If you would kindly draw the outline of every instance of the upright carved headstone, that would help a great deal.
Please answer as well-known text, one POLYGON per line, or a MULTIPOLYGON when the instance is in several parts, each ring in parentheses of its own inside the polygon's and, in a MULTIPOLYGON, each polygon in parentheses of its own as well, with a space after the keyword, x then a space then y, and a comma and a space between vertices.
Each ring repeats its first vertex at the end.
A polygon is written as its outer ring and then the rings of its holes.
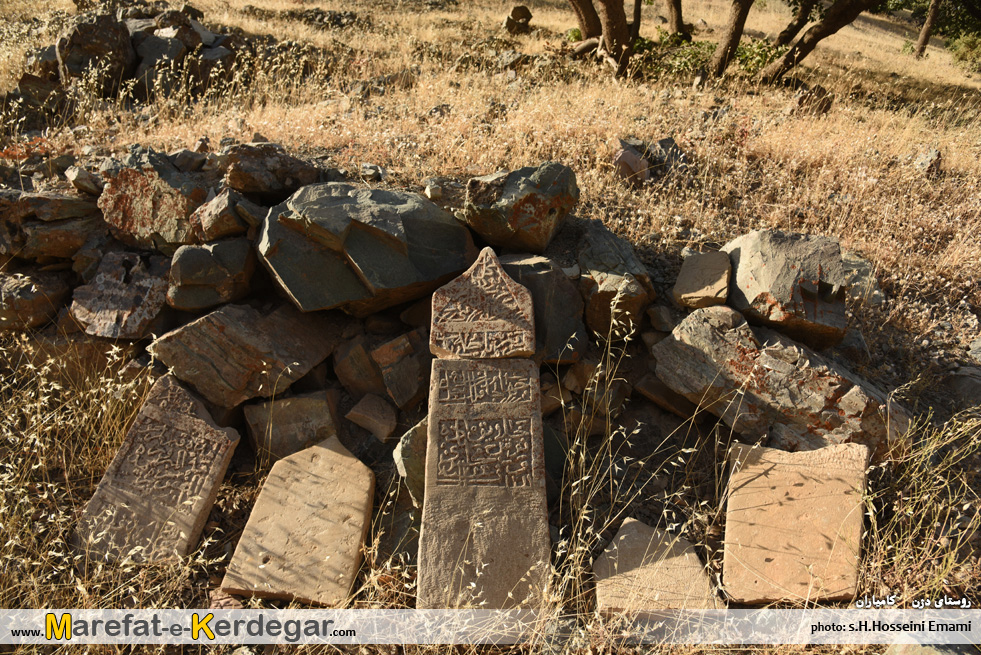
POLYGON ((138 561, 158 561, 189 554, 195 546, 216 498, 220 484, 239 438, 233 428, 218 428, 201 401, 169 374, 156 382, 80 519, 75 539, 92 559, 121 559, 129 556, 138 561))
POLYGON ((484 249, 469 271, 434 293, 431 350, 438 358, 432 363, 424 508, 420 535, 418 608, 451 608, 469 606, 491 609, 542 605, 548 582, 550 546, 547 518, 539 380, 536 365, 527 358, 535 349, 533 309, 530 292, 507 276, 491 248, 484 249))

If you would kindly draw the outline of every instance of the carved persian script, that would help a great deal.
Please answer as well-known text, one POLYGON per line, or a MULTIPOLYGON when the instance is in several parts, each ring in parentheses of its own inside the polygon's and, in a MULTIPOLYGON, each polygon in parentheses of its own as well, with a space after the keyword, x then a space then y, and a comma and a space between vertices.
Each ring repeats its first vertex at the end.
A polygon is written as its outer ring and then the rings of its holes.
POLYGON ((232 428, 220 429, 215 425, 203 405, 171 376, 165 376, 156 383, 84 512, 77 533, 77 540, 90 554, 107 555, 114 559, 130 556, 139 561, 159 560, 190 553, 197 541, 239 436, 232 428))
POLYGON ((436 291, 433 296, 432 325, 430 340, 433 354, 448 359, 519 357, 531 356, 535 349, 533 306, 530 292, 507 275, 490 248, 485 248, 471 268, 455 280, 436 291))

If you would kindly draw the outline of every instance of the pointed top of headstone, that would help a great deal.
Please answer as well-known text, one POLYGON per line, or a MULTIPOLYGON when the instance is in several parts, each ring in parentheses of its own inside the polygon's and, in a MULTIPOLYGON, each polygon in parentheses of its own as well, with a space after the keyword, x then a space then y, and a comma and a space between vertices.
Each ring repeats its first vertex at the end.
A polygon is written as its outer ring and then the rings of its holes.
POLYGON ((430 347, 433 354, 444 359, 458 359, 528 357, 535 352, 535 341, 532 297, 527 289, 509 277, 500 264, 493 250, 485 247, 472 266, 462 275, 436 291, 433 296, 430 347))

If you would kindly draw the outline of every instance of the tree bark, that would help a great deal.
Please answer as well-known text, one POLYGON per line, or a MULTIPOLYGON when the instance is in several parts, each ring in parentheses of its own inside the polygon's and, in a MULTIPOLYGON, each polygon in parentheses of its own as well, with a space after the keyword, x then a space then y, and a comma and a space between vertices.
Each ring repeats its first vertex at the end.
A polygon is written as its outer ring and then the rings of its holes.
POLYGON ((602 38, 601 43, 605 52, 612 60, 615 65, 617 76, 624 74, 632 50, 629 31, 624 8, 623 0, 597 0, 597 10, 602 28, 602 38))
POLYGON ((741 38, 747 17, 754 0, 732 0, 728 21, 724 32, 722 41, 718 45, 708 66, 708 73, 715 77, 722 76, 734 55, 741 38))
POLYGON ((915 58, 919 59, 923 57, 931 36, 939 11, 941 0, 931 0, 928 10, 925 22, 920 32, 915 49, 915 58))
POLYGON ((680 35, 683 40, 690 42, 692 38, 683 21, 681 0, 667 0, 668 16, 668 28, 670 33, 680 35))
POLYGON ((633 21, 630 25, 630 40, 632 44, 640 35, 640 30, 642 15, 642 4, 643 0, 634 0, 633 15, 633 21))
POLYGON ((587 40, 591 38, 598 37, 602 34, 602 26, 596 10, 593 5, 592 0, 568 0, 577 17, 578 24, 583 40, 587 40))
POLYGON ((761 74, 761 80, 766 83, 774 83, 778 80, 814 50, 817 44, 823 39, 834 34, 843 27, 851 23, 864 11, 875 5, 880 0, 836 0, 823 19, 809 29, 787 52, 764 69, 761 74))
POLYGON ((801 0, 796 14, 790 23, 779 33, 774 42, 774 46, 779 47, 790 44, 807 24, 814 7, 817 3, 817 0, 801 0))

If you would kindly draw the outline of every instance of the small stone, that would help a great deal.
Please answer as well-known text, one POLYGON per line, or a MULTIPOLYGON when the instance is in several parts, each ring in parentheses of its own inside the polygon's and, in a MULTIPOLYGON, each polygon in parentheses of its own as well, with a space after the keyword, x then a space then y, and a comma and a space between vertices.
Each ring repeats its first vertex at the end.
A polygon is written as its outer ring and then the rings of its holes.
POLYGON ((335 350, 333 361, 335 374, 345 389, 354 397, 359 397, 368 394, 383 395, 387 392, 385 382, 377 365, 371 357, 367 349, 366 339, 362 336, 358 336, 341 345, 335 350))
POLYGON ((166 257, 141 255, 127 252, 110 252, 103 257, 94 278, 88 283, 75 289, 71 310, 73 316, 90 335, 118 339, 140 339, 159 326, 157 320, 165 306, 170 263, 166 257))
POLYGON ((864 498, 869 449, 862 444, 838 444, 812 451, 792 453, 766 448, 735 444, 730 452, 730 467, 724 548, 723 581, 726 594, 737 603, 757 605, 779 602, 851 601, 857 592, 865 510, 864 498))
POLYGON ((235 145, 223 150, 220 156, 227 186, 236 191, 246 194, 256 194, 274 202, 280 202, 302 187, 320 181, 322 172, 318 167, 289 155, 281 145, 267 142, 235 145))
POLYGON ((187 149, 182 149, 174 153, 170 153, 170 157, 174 164, 180 171, 187 172, 195 172, 201 169, 207 159, 207 154, 197 152, 187 149))
POLYGON ((435 183, 431 183, 426 186, 424 193, 430 200, 436 201, 442 199, 443 195, 443 190, 441 186, 435 183))
POLYGON ((650 321, 652 328, 660 332, 671 332, 678 323, 669 307, 661 305, 654 305, 647 310, 647 315, 650 321))
POLYGON ((970 344, 969 351, 969 356, 977 363, 981 364, 981 337, 970 344))
POLYGON ((65 178, 71 183, 74 188, 80 192, 95 196, 99 196, 102 192, 104 186, 104 182, 86 169, 78 166, 72 166, 65 170, 65 178))
POLYGON ((942 156, 939 150, 935 148, 931 148, 920 155, 914 162, 914 167, 928 178, 933 179, 939 177, 942 173, 942 156))
POLYGON ((352 591, 361 562, 361 550, 370 527, 374 488, 374 474, 333 437, 276 462, 268 475, 237 546, 221 586, 224 592, 334 607, 344 605, 352 591))
POLYGON ((274 462, 329 438, 337 436, 336 403, 330 391, 320 391, 244 406, 244 414, 249 433, 258 454, 274 462))
POLYGON ((390 404, 380 397, 369 393, 357 403, 346 415, 347 419, 372 433, 379 441, 387 442, 394 433, 397 426, 397 414, 390 404))
POLYGON ((665 609, 708 610, 725 608, 714 593, 708 575, 693 545, 685 539, 648 526, 632 518, 627 518, 610 544, 592 565, 596 580, 597 611, 610 619, 626 612, 633 617, 643 618, 645 612, 665 609))
POLYGON ((626 141, 620 139, 612 161, 615 174, 620 178, 632 183, 639 184, 645 182, 650 178, 649 163, 643 156, 642 152, 626 141))
POLYGON ((393 453, 393 457, 399 474, 402 478, 409 492, 415 507, 422 507, 424 498, 428 419, 425 418, 407 431, 401 438, 393 453))
POLYGON ((0 272, 0 331, 9 330, 21 330, 41 327, 53 319, 70 295, 72 289, 62 274, 37 270, 23 270, 15 273, 0 272))
POLYGON ((428 389, 430 365, 432 357, 429 352, 426 331, 423 327, 396 338, 372 350, 371 357, 380 372, 389 396, 401 410, 410 410, 425 398, 428 389))
POLYGON ((239 194, 229 189, 225 189, 222 193, 199 207, 190 217, 191 224, 200 242, 208 242, 227 237, 246 234, 247 228, 237 211, 237 206, 244 198, 239 194))
POLYGON ((731 269, 729 253, 718 251, 691 256, 685 259, 677 280, 673 288, 673 298, 679 305, 692 309, 724 304, 727 298, 731 269))
POLYGON ((256 260, 251 243, 246 239, 240 238, 199 246, 183 246, 175 252, 171 265, 166 300, 171 307, 187 311, 199 311, 244 298, 248 294, 256 260))

